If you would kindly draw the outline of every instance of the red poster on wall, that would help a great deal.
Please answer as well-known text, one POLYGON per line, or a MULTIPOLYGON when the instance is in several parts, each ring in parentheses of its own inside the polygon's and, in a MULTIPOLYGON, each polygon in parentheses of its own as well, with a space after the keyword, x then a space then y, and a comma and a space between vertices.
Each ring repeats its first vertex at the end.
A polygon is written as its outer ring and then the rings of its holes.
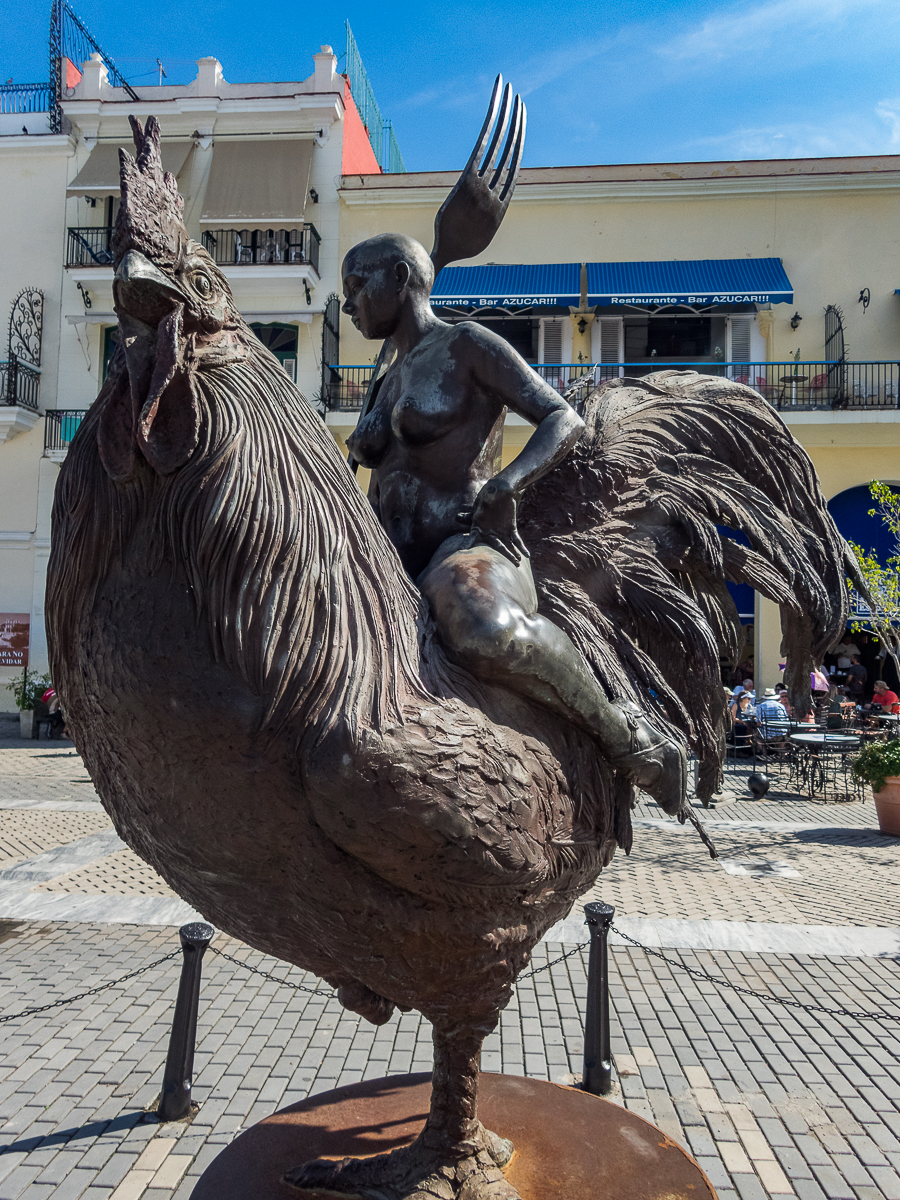
POLYGON ((29 643, 30 614, 21 614, 0 613, 0 667, 24 668, 27 664, 29 643))

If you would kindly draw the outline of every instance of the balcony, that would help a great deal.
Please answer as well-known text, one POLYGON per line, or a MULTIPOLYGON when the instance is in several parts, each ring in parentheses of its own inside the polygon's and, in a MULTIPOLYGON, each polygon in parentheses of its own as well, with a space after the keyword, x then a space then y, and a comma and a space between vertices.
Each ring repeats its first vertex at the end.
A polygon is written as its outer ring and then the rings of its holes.
POLYGON ((52 86, 48 83, 39 83, 23 84, 7 83, 0 86, 0 115, 14 115, 49 112, 53 102, 52 86))
MULTIPOLYGON (((318 276, 321 237, 312 224, 299 229, 281 230, 241 230, 227 229, 205 230, 202 236, 202 244, 218 266, 280 265, 285 266, 311 266, 318 276)), ((113 263, 111 244, 113 227, 109 226, 68 227, 66 267, 110 267, 113 263)))
POLYGON ((213 229, 204 231, 202 238, 203 246, 219 266, 285 265, 310 265, 318 275, 319 265, 320 236, 313 225, 306 225, 299 229, 264 230, 260 229, 213 229))
POLYGON ((25 407, 37 413, 40 378, 39 371, 20 362, 13 356, 7 361, 0 362, 0 405, 25 407))
POLYGON ((86 410, 48 410, 45 414, 44 446, 43 453, 44 457, 59 462, 63 460, 70 443, 86 414, 86 410))
MULTIPOLYGON (((579 380, 589 376, 593 383, 621 376, 639 377, 663 369, 694 370, 701 374, 719 376, 750 386, 778 410, 787 413, 807 411, 886 411, 900 409, 900 363, 880 361, 843 362, 839 363, 826 361, 737 363, 729 362, 668 363, 657 361, 635 363, 569 364, 531 364, 533 369, 558 392, 564 393, 579 380)), ((328 411, 357 412, 361 409, 373 368, 369 365, 328 365, 323 390, 328 411)))
POLYGON ((884 411, 900 409, 900 363, 883 361, 852 361, 837 362, 825 360, 744 363, 730 362, 656 362, 595 364, 591 370, 595 380, 625 375, 636 377, 663 369, 694 370, 701 374, 719 376, 750 386, 778 410, 785 413, 821 411, 884 411))
POLYGON ((29 432, 39 419, 38 402, 40 379, 39 371, 20 362, 14 355, 7 360, 0 362, 0 443, 11 440, 19 434, 29 432))
POLYGON ((111 267, 114 260, 110 244, 113 230, 112 226, 93 226, 91 227, 68 227, 66 267, 111 267))

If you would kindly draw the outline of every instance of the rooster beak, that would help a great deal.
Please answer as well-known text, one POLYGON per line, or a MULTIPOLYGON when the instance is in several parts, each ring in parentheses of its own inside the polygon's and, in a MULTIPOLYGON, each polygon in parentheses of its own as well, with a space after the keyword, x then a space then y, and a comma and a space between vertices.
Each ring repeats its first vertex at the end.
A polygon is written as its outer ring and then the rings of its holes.
POLYGON ((116 271, 113 284, 114 299, 116 308, 150 325, 156 325, 165 316, 171 313, 176 304, 188 302, 190 298, 175 282, 165 275, 138 251, 132 250, 125 255, 116 271))

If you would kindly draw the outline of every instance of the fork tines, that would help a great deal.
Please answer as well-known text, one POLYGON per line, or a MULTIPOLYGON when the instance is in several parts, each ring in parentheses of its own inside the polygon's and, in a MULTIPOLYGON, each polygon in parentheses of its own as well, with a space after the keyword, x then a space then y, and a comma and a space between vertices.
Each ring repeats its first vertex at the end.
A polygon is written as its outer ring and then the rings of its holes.
POLYGON ((517 93, 513 102, 512 88, 509 83, 503 88, 502 75, 498 74, 483 127, 470 160, 469 168, 474 167, 481 178, 491 173, 488 185, 491 191, 495 191, 505 173, 500 195, 501 201, 506 200, 515 184, 521 161, 524 143, 526 119, 526 107, 517 93), (496 156, 508 126, 509 130, 498 164, 496 156), (510 109, 513 117, 510 123, 510 109))

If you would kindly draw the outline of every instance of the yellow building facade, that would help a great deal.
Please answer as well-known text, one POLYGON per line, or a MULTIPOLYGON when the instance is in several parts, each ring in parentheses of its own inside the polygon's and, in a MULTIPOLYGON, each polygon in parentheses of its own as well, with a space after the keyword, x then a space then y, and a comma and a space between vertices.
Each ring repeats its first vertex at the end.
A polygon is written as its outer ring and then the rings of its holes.
MULTIPOLYGON (((639 360, 645 369, 688 363, 750 381, 774 404, 811 457, 829 501, 874 479, 900 483, 900 415, 897 378, 900 341, 900 156, 855 158, 523 169, 509 210, 494 243, 469 266, 539 268, 554 264, 578 265, 581 285, 566 303, 544 303, 554 296, 511 296, 507 305, 470 293, 463 303, 435 309, 446 318, 483 320, 512 341, 546 378, 571 377, 586 365, 602 362, 605 375, 639 360), (791 300, 739 294, 700 297, 628 295, 645 267, 662 279, 692 272, 699 279, 712 261, 751 279, 753 266, 778 259, 789 282, 791 300), (590 269, 624 277, 623 294, 594 305, 584 280, 590 269)), ((415 237, 430 249, 435 213, 457 178, 453 172, 343 177, 340 193, 340 253, 376 233, 395 232, 415 237)), ((770 686, 780 677, 780 633, 776 608, 757 596, 753 618, 758 686, 770 686)), ((345 321, 341 325, 340 364, 370 367, 378 350, 345 321)), ((331 402, 326 420, 340 443, 346 439, 359 417, 353 403, 331 402)), ((520 419, 507 420, 503 461, 513 458, 531 431, 520 419)))

